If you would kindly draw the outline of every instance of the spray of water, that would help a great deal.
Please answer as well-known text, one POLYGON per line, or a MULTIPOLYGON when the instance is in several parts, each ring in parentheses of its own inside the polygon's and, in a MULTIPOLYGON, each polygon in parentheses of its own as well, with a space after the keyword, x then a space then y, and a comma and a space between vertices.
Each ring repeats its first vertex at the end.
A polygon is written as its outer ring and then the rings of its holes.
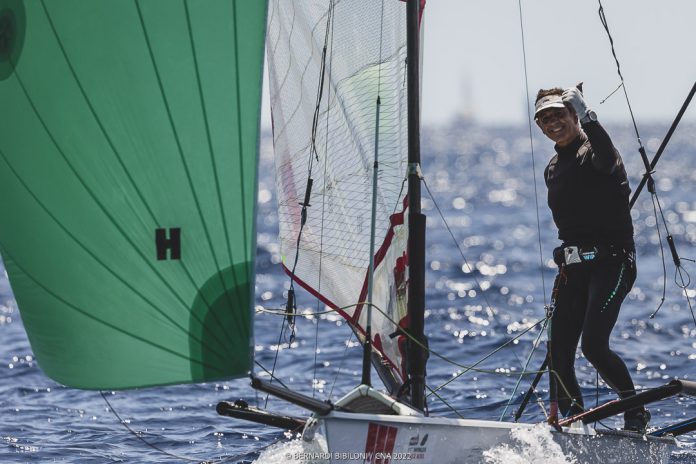
POLYGON ((318 464, 329 464, 326 442, 323 436, 317 434, 311 442, 307 442, 301 439, 294 440, 289 442, 281 442, 264 450, 252 464, 285 464, 289 463, 318 464))
POLYGON ((554 441, 550 431, 544 423, 528 429, 512 429, 511 434, 514 444, 502 444, 494 447, 484 452, 485 462, 489 464, 526 464, 530 463, 541 464, 577 464, 573 456, 566 456, 561 449, 560 445, 554 441))

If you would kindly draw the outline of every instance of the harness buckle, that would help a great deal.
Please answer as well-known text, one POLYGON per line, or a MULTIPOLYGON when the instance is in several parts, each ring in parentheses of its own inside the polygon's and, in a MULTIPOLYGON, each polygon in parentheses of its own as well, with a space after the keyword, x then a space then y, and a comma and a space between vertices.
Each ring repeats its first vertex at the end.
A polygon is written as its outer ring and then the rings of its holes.
POLYGON ((582 262, 580 255, 579 247, 575 246, 569 246, 563 248, 564 258, 564 264, 568 265, 582 262))
POLYGON ((597 246, 585 247, 576 246, 572 246, 560 247, 554 250, 554 261, 560 266, 561 264, 568 265, 594 261, 602 254, 603 254, 597 246))

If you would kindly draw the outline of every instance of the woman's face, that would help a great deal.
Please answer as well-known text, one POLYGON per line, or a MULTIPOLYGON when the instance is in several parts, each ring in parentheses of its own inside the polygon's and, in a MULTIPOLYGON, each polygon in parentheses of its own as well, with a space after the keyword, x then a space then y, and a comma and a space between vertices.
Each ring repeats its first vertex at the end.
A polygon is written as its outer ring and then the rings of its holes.
POLYGON ((577 116, 567 108, 549 108, 539 113, 536 119, 537 124, 545 135, 559 146, 565 146, 569 144, 579 135, 580 131, 577 121, 577 116))

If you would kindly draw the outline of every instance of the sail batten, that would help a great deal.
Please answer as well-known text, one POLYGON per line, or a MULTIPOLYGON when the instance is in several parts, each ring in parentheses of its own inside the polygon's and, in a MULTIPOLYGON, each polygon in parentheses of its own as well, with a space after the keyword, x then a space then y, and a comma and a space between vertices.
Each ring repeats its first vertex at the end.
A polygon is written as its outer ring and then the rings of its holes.
POLYGON ((112 389, 213 380, 247 375, 253 352, 251 315, 253 305, 258 142, 266 11, 264 2, 207 1, 85 2, 70 0, 60 2, 0 0, 0 10, 25 15, 23 42, 10 71, 0 73, 0 99, 10 107, 0 121, 0 214, 11 219, 0 225, 0 243, 13 290, 38 363, 53 378, 72 387, 112 389))

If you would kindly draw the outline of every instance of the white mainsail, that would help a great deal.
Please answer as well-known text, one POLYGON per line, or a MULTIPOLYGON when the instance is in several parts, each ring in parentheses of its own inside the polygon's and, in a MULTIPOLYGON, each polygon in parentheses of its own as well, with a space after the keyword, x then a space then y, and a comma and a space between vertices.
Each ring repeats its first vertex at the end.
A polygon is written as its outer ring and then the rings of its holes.
POLYGON ((275 0, 270 5, 267 42, 278 194, 281 254, 286 268, 296 281, 330 307, 338 310, 362 337, 366 323, 365 305, 370 253, 372 178, 376 149, 379 157, 375 238, 376 242, 372 321, 373 344, 398 380, 405 381, 402 359, 405 337, 397 334, 396 323, 406 327, 406 291, 408 279, 407 239, 404 183, 407 163, 406 3, 399 0, 376 2, 353 0, 287 2, 275 0), (314 181, 305 223, 300 235, 303 202, 309 177, 314 181))

